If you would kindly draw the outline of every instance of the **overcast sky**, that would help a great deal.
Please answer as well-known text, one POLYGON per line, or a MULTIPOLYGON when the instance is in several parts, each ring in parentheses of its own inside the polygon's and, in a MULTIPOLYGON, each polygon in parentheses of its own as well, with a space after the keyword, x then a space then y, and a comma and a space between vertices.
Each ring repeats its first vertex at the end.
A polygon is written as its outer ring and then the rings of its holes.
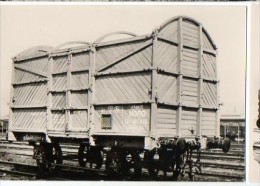
POLYGON ((215 42, 218 48, 218 62, 219 72, 221 101, 224 105, 221 108, 221 115, 238 114, 244 116, 245 112, 245 78, 246 56, 246 6, 173 6, 169 5, 165 6, 81 6, 45 6, 19 6, 1 6, 0 13, 0 35, 0 53, 1 57, 0 66, 0 102, 0 117, 8 114, 8 108, 7 104, 9 101, 11 78, 11 66, 12 62, 11 58, 20 52, 33 46, 42 45, 56 46, 68 41, 78 40, 92 42, 101 36, 110 32, 119 31, 126 31, 133 32, 139 35, 148 34, 155 28, 171 17, 182 15, 186 15, 192 17, 202 23, 215 42))

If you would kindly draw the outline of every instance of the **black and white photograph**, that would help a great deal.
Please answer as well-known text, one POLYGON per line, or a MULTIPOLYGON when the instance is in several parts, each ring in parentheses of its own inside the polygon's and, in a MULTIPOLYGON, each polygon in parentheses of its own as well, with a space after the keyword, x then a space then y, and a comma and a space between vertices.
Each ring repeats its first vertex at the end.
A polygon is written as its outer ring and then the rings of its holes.
MULTIPOLYGON (((255 134, 259 134, 258 107, 258 94, 260 78, 252 73, 250 77, 251 85, 255 87, 250 94, 254 99, 254 111, 251 119, 247 122, 246 95, 248 83, 247 70, 260 70, 259 57, 252 54, 257 62, 253 62, 249 65, 248 56, 250 52, 248 46, 250 26, 254 23, 248 22, 251 10, 247 4, 192 4, 188 5, 168 4, 72 4, 0 4, 0 162, 0 185, 11 180, 24 181, 100 181, 131 181, 182 182, 233 182, 260 181, 260 139, 248 141, 247 130, 255 134), (251 82, 257 77, 257 87, 251 82), (250 161, 245 157, 250 153, 250 161)), ((259 36, 259 27, 254 30, 259 36)))

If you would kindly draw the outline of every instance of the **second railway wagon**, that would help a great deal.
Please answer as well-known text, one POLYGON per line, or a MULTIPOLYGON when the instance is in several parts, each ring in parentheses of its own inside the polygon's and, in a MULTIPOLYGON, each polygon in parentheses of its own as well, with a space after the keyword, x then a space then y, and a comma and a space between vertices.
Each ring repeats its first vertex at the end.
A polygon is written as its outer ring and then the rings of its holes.
POLYGON ((44 46, 40 46, 26 50, 18 55, 13 60, 13 71, 10 116, 10 123, 8 133, 8 140, 12 141, 16 140, 29 141, 35 148, 34 156, 40 166, 52 163, 62 163, 62 154, 59 142, 71 142, 80 143, 78 158, 81 166, 85 166, 89 162, 100 168, 103 162, 103 153, 107 153, 105 165, 108 170, 114 169, 116 162, 117 170, 121 173, 134 167, 134 173, 139 174, 142 167, 148 168, 150 174, 154 175, 157 169, 170 170, 178 175, 183 171, 185 163, 182 154, 190 154, 189 162, 191 159, 191 153, 194 148, 198 150, 198 162, 201 148, 207 148, 222 147, 224 152, 229 150, 229 141, 218 138, 220 129, 219 118, 219 100, 216 57, 217 49, 211 38, 202 24, 189 17, 182 16, 169 19, 150 34, 141 36, 126 32, 117 32, 129 37, 112 41, 107 39, 114 34, 105 35, 93 43, 79 42, 69 42, 54 48, 44 46), (164 163, 157 166, 156 161, 156 153, 164 163), (71 44, 77 43, 77 47, 67 47, 71 44), (132 161, 126 161, 127 157, 131 157, 132 161), (56 154, 53 159, 53 150, 56 154))

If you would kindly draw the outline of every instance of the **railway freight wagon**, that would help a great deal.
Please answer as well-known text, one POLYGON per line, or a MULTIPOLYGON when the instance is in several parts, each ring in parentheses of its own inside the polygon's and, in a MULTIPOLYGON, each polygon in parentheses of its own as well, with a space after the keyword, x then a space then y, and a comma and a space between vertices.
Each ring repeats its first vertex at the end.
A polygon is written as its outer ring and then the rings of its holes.
POLYGON ((190 178, 194 167, 200 171, 200 150, 204 148, 222 148, 225 153, 229 150, 230 143, 228 139, 220 139, 219 134, 220 127, 219 120, 219 100, 216 57, 217 49, 211 38, 203 26, 198 22, 190 18, 182 16, 173 18, 167 21, 148 35, 140 36, 127 32, 119 32, 101 37, 93 43, 79 42, 69 42, 55 48, 40 46, 26 50, 18 55, 13 60, 13 71, 10 116, 8 136, 9 141, 17 140, 28 141, 34 146, 34 157, 40 167, 48 167, 53 163, 62 163, 62 152, 59 143, 70 142, 80 143, 78 157, 80 166, 85 166, 89 163, 96 168, 101 168, 104 163, 107 171, 122 174, 132 172, 136 175, 140 175, 143 167, 148 169, 150 175, 154 176, 162 169, 165 175, 168 171, 172 172, 175 178, 184 173, 186 164, 190 169, 190 178), (125 35, 124 39, 108 40, 116 34, 125 35), (197 159, 193 161, 191 153, 195 150, 197 154, 197 159), (103 163, 103 154, 107 154, 103 163), (71 47, 71 43, 78 46, 71 47))

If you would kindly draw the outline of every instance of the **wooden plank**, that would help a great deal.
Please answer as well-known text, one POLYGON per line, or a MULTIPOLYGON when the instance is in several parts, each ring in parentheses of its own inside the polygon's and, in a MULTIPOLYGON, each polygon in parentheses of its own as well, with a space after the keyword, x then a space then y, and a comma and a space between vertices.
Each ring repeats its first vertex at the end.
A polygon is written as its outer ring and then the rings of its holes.
POLYGON ((78 69, 74 69, 70 71, 73 73, 82 72, 89 72, 91 70, 88 68, 82 68, 78 69))
POLYGON ((128 101, 130 100, 126 101, 101 101, 103 102, 95 101, 94 100, 93 105, 96 106, 101 105, 99 106, 104 105, 131 105, 136 104, 134 105, 145 104, 149 104, 153 102, 149 99, 145 100, 140 100, 128 101))
POLYGON ((31 68, 27 67, 23 65, 15 64, 14 67, 15 68, 23 70, 27 72, 42 76, 46 78, 48 77, 48 74, 45 73, 31 68))
POLYGON ((217 55, 217 51, 216 51, 212 49, 203 48, 203 52, 214 55, 217 55))
POLYGON ((16 106, 11 106, 12 109, 16 109, 31 108, 47 108, 47 105, 14 105, 16 106))
POLYGON ((16 56, 13 60, 14 63, 16 64, 22 62, 26 60, 35 59, 46 57, 48 57, 48 54, 46 53, 41 54, 43 55, 32 56, 22 57, 18 58, 20 57, 16 58, 16 56))
POLYGON ((74 106, 72 107, 68 107, 70 108, 64 107, 53 107, 52 106, 51 111, 59 111, 72 110, 70 111, 79 110, 89 110, 87 106, 74 106))
POLYGON ((11 84, 15 86, 20 85, 35 84, 36 83, 46 82, 49 80, 46 78, 42 79, 36 80, 27 81, 25 81, 15 82, 11 84))
POLYGON ((94 77, 110 76, 124 74, 138 74, 144 72, 151 72, 153 70, 152 67, 150 68, 142 68, 144 69, 136 68, 131 68, 124 70, 117 71, 103 72, 98 72, 92 75, 96 76, 94 77))
POLYGON ((179 45, 179 42, 177 41, 170 40, 166 38, 164 38, 160 36, 158 36, 158 40, 161 41, 171 44, 177 46, 179 45))

